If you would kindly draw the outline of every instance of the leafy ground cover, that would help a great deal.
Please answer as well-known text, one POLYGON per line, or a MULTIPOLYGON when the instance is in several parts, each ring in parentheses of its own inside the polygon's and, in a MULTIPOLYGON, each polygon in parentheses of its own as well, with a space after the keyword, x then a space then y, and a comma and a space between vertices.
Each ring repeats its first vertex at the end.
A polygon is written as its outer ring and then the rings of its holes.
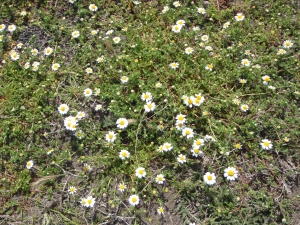
POLYGON ((108 0, 14 1, 4 0, 0 7, 0 132, 1 150, 0 224, 229 224, 299 224, 299 133, 300 28, 299 13, 299 1, 280 0, 192 1, 146 1, 108 0))

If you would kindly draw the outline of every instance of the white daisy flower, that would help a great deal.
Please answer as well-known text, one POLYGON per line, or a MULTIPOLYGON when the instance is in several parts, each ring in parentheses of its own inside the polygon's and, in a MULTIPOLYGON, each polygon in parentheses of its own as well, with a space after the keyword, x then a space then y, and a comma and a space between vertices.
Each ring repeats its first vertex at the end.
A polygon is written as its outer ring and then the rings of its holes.
POLYGON ((63 115, 67 113, 69 110, 69 109, 68 105, 64 104, 61 104, 58 108, 59 113, 63 115))
POLYGON ((190 47, 188 47, 185 49, 185 53, 189 55, 193 53, 194 49, 190 47))
POLYGON ((176 124, 175 125, 177 130, 181 130, 185 128, 185 126, 184 122, 176 121, 176 124))
POLYGON ((76 118, 81 119, 85 117, 86 116, 85 112, 81 111, 79 111, 76 116, 76 118))
POLYGON ((86 202, 85 207, 93 207, 95 203, 95 198, 91 197, 93 196, 89 196, 86 198, 86 202))
POLYGON ((118 128, 123 129, 127 127, 128 125, 128 120, 125 118, 119 118, 116 122, 118 128))
POLYGON ((229 27, 230 23, 231 22, 227 22, 223 24, 223 28, 226 29, 229 27))
POLYGON ((99 57, 96 59, 97 63, 103 63, 105 60, 104 56, 100 56, 102 57, 99 57))
POLYGON ((23 43, 18 43, 17 46, 18 49, 21 49, 23 47, 23 43))
POLYGON ((96 10, 97 12, 98 8, 95 4, 90 4, 89 7, 90 10, 95 12, 96 10))
POLYGON ((249 110, 249 106, 245 104, 243 104, 241 105, 241 109, 243 112, 247 112, 249 110))
POLYGON ((80 36, 80 32, 76 30, 77 31, 73 31, 72 34, 72 38, 78 38, 80 36))
POLYGON ((158 81, 155 85, 156 88, 161 88, 162 86, 163 85, 159 82, 158 81))
POLYGON ((159 184, 163 184, 165 180, 164 175, 162 174, 158 174, 155 179, 155 181, 159 184))
POLYGON ((213 64, 209 64, 207 65, 206 65, 205 69, 207 70, 212 71, 213 67, 213 64))
POLYGON ((193 129, 189 128, 186 128, 182 129, 182 135, 184 136, 188 139, 192 138, 194 136, 194 132, 193 129))
POLYGON ((216 177, 214 173, 207 172, 206 174, 205 172, 204 178, 204 182, 209 185, 212 185, 216 183, 216 177))
POLYGON ((90 68, 87 68, 85 69, 86 73, 90 74, 93 73, 93 69, 89 67, 90 68))
POLYGON ((77 189, 76 187, 72 186, 70 186, 68 190, 68 193, 72 195, 76 193, 77 189))
POLYGON ((140 200, 138 195, 132 195, 128 198, 130 199, 128 200, 131 205, 134 206, 138 205, 140 200))
POLYGON ((173 69, 175 69, 179 67, 179 63, 175 62, 174 62, 170 64, 170 67, 173 69))
POLYGON ((163 150, 166 152, 171 151, 173 148, 172 144, 167 142, 163 144, 163 150))
POLYGON ((122 183, 118 185, 118 189, 120 192, 124 192, 127 187, 128 186, 123 183, 122 183))
POLYGON ((145 104, 147 105, 144 105, 144 108, 146 112, 154 111, 154 110, 156 106, 154 102, 150 102, 150 101, 145 104))
POLYGON ((152 100, 152 94, 149 92, 145 92, 144 94, 143 92, 141 98, 142 100, 147 102, 152 100))
POLYGON ((199 138, 193 141, 193 148, 199 148, 203 146, 204 146, 205 142, 205 140, 200 138, 199 138))
POLYGON ((248 66, 246 67, 250 66, 250 62, 251 63, 248 59, 243 59, 241 62, 241 64, 244 66, 248 66))
POLYGON ((92 168, 89 164, 85 163, 84 166, 84 171, 88 172, 92 171, 92 168))
POLYGON ((1 33, 4 29, 5 31, 6 25, 5 24, 0 24, 0 31, 1 33))
POLYGON ((174 1, 176 2, 173 2, 174 7, 178 7, 181 6, 180 2, 178 1, 174 1))
POLYGON ((176 23, 176 25, 185 26, 185 21, 183 20, 178 20, 176 23))
POLYGON ((181 164, 182 164, 186 162, 186 156, 182 154, 180 154, 179 156, 178 154, 177 161, 181 164))
POLYGON ((99 104, 95 106, 95 111, 100 111, 98 110, 102 109, 102 106, 103 105, 99 104))
POLYGON ((105 137, 107 142, 111 142, 111 143, 115 141, 116 139, 116 135, 113 131, 109 131, 106 135, 105 137))
POLYGON ((56 63, 52 64, 52 70, 55 71, 59 69, 60 68, 60 64, 56 63))
POLYGON ((106 35, 109 35, 113 33, 115 31, 113 30, 108 30, 106 33, 106 35))
POLYGON ((27 169, 31 169, 32 168, 34 164, 32 160, 31 160, 26 163, 26 167, 27 169))
POLYGON ((157 212, 159 215, 163 215, 164 213, 164 208, 163 207, 159 207, 157 210, 157 212))
POLYGON ((225 169, 224 174, 225 178, 228 178, 226 179, 232 181, 237 179, 238 175, 238 171, 233 167, 229 167, 225 169))
POLYGON ((203 14, 203 16, 206 12, 207 11, 203 8, 197 8, 197 12, 200 14, 203 14))
POLYGON ((261 145, 263 149, 268 150, 272 149, 273 146, 270 140, 266 139, 263 139, 261 144, 260 142, 260 146, 261 145))
POLYGON ((136 177, 141 178, 145 177, 146 175, 146 173, 145 168, 141 167, 137 168, 135 173, 136 177))
POLYGON ((33 56, 35 56, 40 52, 36 49, 32 49, 31 52, 33 56))
POLYGON ((52 54, 53 50, 51 47, 48 47, 44 49, 44 55, 48 56, 52 54))
POLYGON ((92 90, 90 88, 86 88, 88 89, 85 89, 83 94, 84 94, 85 97, 90 97, 92 94, 92 90))
POLYGON ((185 105, 190 107, 191 109, 193 106, 195 101, 195 97, 193 96, 189 96, 191 97, 187 97, 185 101, 184 99, 184 103, 185 105))
POLYGON ((11 32, 11 33, 15 31, 17 27, 13 24, 8 26, 8 31, 11 32))
POLYGON ((18 53, 14 51, 12 51, 9 53, 12 60, 15 61, 19 59, 20 57, 18 53))
POLYGON ((179 113, 176 117, 176 119, 178 122, 185 123, 186 121, 186 115, 180 114, 179 113))
POLYGON ((164 6, 163 11, 162 9, 162 14, 166 13, 169 9, 169 6, 164 6))
POLYGON ((84 136, 84 134, 82 130, 78 130, 80 131, 76 131, 74 134, 75 137, 79 139, 82 139, 84 136))
POLYGON ((114 37, 113 39, 114 43, 118 44, 120 42, 121 38, 119 37, 114 37))
POLYGON ((25 69, 28 69, 30 67, 30 63, 28 62, 26 62, 24 66, 25 69))
POLYGON ((237 16, 236 14, 235 18, 237 21, 241 21, 244 20, 245 16, 241 13, 237 13, 237 16))
POLYGON ((127 76, 123 76, 120 78, 121 82, 122 83, 127 83, 129 79, 127 76))
POLYGON ((270 76, 266 75, 262 77, 263 81, 264 86, 265 85, 269 85, 267 84, 271 81, 270 76))
POLYGON ((284 40, 283 47, 283 48, 287 48, 288 49, 292 47, 293 46, 293 42, 292 44, 291 40, 286 40, 285 42, 284 40))
POLYGON ((179 33, 181 31, 182 27, 181 25, 176 24, 172 26, 172 31, 176 33, 179 33))
POLYGON ((126 160, 125 159, 130 157, 130 152, 129 152, 126 150, 121 150, 119 154, 119 158, 122 160, 126 160))
POLYGON ((203 42, 207 42, 209 38, 208 35, 203 35, 201 38, 201 39, 203 42))
POLYGON ((196 157, 197 157, 203 154, 203 152, 198 149, 200 148, 194 147, 196 148, 192 148, 191 151, 193 156, 196 157))

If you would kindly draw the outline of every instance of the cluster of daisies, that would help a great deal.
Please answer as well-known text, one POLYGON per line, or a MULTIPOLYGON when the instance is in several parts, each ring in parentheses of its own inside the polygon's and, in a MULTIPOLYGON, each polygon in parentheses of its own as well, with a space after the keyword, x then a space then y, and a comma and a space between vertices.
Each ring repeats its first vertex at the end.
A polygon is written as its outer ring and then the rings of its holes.
MULTIPOLYGON (((216 140, 211 136, 207 135, 201 138, 195 138, 195 134, 192 128, 186 126, 187 122, 186 115, 179 113, 176 117, 175 128, 181 132, 181 136, 193 141, 190 151, 193 157, 198 157, 204 154, 202 150, 206 143, 210 141, 215 142, 216 140)), ((78 129, 78 122, 86 117, 85 112, 80 111, 74 116, 69 116, 64 119, 64 126, 67 130, 74 131, 74 135, 80 139, 84 137, 83 131, 78 129)), ((198 107, 204 103, 205 99, 203 95, 199 93, 192 96, 182 95, 183 102, 188 108, 198 107)), ((153 102, 153 95, 149 92, 143 92, 140 99, 145 102, 144 111, 147 113, 154 111, 157 105, 153 102)), ((226 180, 233 181, 238 179, 238 170, 234 167, 229 167, 224 170, 224 176, 226 180)), ((215 185, 217 181, 216 173, 206 172, 203 177, 203 181, 208 185, 215 185)), ((80 204, 85 207, 93 207, 97 200, 91 196, 80 199, 80 204)), ((116 140, 118 135, 113 131, 108 131, 105 135, 105 139, 111 147, 116 140)), ((128 118, 119 118, 116 122, 116 127, 122 130, 127 128, 129 124, 128 118)), ((179 20, 172 27, 173 33, 180 33, 182 29, 187 23, 183 20, 179 20)), ((172 143, 166 142, 158 147, 158 152, 161 153, 172 151, 173 147, 172 143)), ((144 179, 147 175, 145 167, 138 167, 135 171, 135 177, 138 179, 144 179)), ((283 49, 279 49, 277 53, 279 55, 287 54, 285 49, 291 48, 293 44, 289 39, 283 42, 283 49)), ((140 198, 137 194, 133 194, 128 199, 129 204, 136 207, 141 202, 140 198)), ((205 45, 209 39, 209 35, 202 35, 200 46, 205 48, 208 52, 213 50, 212 46, 205 45)), ((264 138, 260 144, 263 150, 269 150, 273 148, 272 142, 264 138)), ((124 161, 130 158, 130 152, 123 148, 119 153, 120 160, 124 161)), ((66 104, 61 104, 58 108, 58 112, 62 115, 67 115, 70 107, 66 104)), ((158 184, 163 185, 166 180, 163 172, 155 176, 154 181, 158 184)), ((32 64, 28 61, 24 66, 27 70, 31 65, 33 71, 37 71, 41 63, 35 61, 32 64)), ((182 164, 187 163, 187 158, 185 154, 179 154, 177 157, 177 163, 182 164)), ((21 57, 16 50, 12 50, 9 54, 12 60, 17 60, 21 57)), ((82 94, 86 97, 91 97, 93 94, 93 90, 87 87, 82 94)), ((43 52, 45 56, 50 56, 54 50, 50 47, 46 47, 43 52)), ((250 59, 241 59, 241 65, 247 67, 251 65, 250 59)), ((262 77, 263 84, 268 85, 271 80, 270 76, 266 75, 262 77)), ((242 21, 246 18, 242 13, 238 13, 235 17, 235 21, 242 21)), ((119 192, 124 192, 127 188, 126 184, 123 182, 118 185, 119 192)), ((76 30, 71 33, 72 39, 80 38, 80 32, 76 30)), ((73 186, 69 186, 68 193, 72 195, 77 192, 77 188, 73 186)), ((99 8, 94 4, 89 4, 89 11, 96 12, 99 8)), ((188 55, 193 54, 194 50, 192 47, 188 47, 183 51, 188 55)), ((31 160, 26 163, 26 169, 32 169, 34 165, 33 161, 31 160)), ((241 104, 241 110, 246 113, 249 109, 249 105, 241 104)), ((57 71, 60 67, 59 63, 52 63, 52 70, 57 71)), ((123 84, 127 83, 129 79, 127 76, 123 76, 119 79, 123 84)), ((213 64, 210 63, 205 66, 206 71, 213 71, 213 64)), ((180 63, 174 62, 169 65, 172 69, 177 69, 180 63)), ((16 25, 10 25, 7 30, 12 33, 16 30, 16 25)), ((202 15, 206 14, 205 8, 197 8, 197 12, 202 15)), ((120 43, 121 38, 117 36, 111 39, 116 44, 120 43)), ((97 64, 105 61, 104 55, 96 59, 97 64)), ((164 207, 159 207, 156 212, 161 215, 164 214, 164 207)), ((84 170, 88 172, 92 170, 91 166, 85 163, 84 170)), ((31 54, 36 57, 40 52, 36 49, 32 49, 31 54)), ((104 39, 107 39, 114 31, 108 30, 104 39)), ((176 1, 172 5, 176 8, 181 6, 180 2, 176 1)), ((229 21, 223 24, 223 29, 227 29, 230 25, 229 21)), ((90 74, 94 72, 92 68, 86 68, 86 73, 90 74)), ((241 103, 239 99, 235 98, 232 102, 237 105, 241 103)), ((161 13, 165 13, 169 10, 169 6, 165 6, 161 13)), ((6 27, 3 23, 0 26, 0 32, 4 31, 6 27)), ((102 105, 95 105, 95 111, 102 109, 102 105)), ((240 84, 246 84, 247 80, 243 79, 239 79, 240 84)), ((23 43, 18 43, 16 49, 22 49, 23 43)), ((248 56, 252 54, 248 49, 245 53, 248 56)), ((91 35, 95 35, 99 32, 93 30, 91 35)), ((157 83, 155 87, 161 87, 162 83, 157 83)), ((68 0, 73 4, 77 0, 68 0)), ((99 90, 95 90, 95 95, 99 94, 99 90)), ((240 149, 241 145, 236 144, 237 148, 240 149)), ((0 35, 0 41, 2 41, 2 35, 0 35)), ((135 4, 138 4, 137 0, 135 4)), ((192 30, 198 30, 196 28, 192 30)))
POLYGON ((200 106, 204 103, 205 99, 205 97, 200 93, 198 94, 193 95, 195 96, 190 96, 184 95, 183 94, 182 99, 185 105, 191 108, 194 106, 200 107, 198 106, 200 106))
MULTIPOLYGON (((85 118, 86 117, 86 113, 82 111, 78 111, 76 115, 77 116, 69 116, 64 119, 64 127, 68 130, 73 131, 77 131, 73 134, 79 139, 82 139, 84 136, 84 132, 81 130, 77 130, 79 121, 85 118)), ((66 115, 69 111, 69 106, 66 104, 61 104, 60 106, 59 104, 58 110, 59 114, 64 115, 66 115)), ((93 92, 90 88, 86 88, 83 93, 85 97, 89 97, 92 96, 93 92)), ((96 111, 98 111, 103 108, 101 104, 97 104, 94 109, 96 111)), ((100 91, 99 89, 95 89, 95 95, 97 95, 101 92, 100 91)))

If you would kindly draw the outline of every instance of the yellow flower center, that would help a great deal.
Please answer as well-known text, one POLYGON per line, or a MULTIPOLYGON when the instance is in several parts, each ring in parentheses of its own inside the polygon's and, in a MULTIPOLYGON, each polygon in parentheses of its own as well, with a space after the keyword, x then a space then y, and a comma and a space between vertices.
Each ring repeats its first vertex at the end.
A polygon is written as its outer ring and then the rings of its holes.
POLYGON ((199 153, 199 149, 194 149, 194 153, 198 154, 199 153))
POLYGON ((124 125, 125 123, 124 119, 123 121, 122 119, 120 122, 120 125, 124 125))
POLYGON ((211 175, 208 175, 207 178, 210 182, 213 178, 211 175))
POLYGON ((269 145, 269 143, 268 142, 264 142, 264 146, 268 147, 269 145))
POLYGON ((88 201, 88 204, 92 204, 92 199, 88 199, 87 203, 88 201))
POLYGON ((163 180, 162 177, 158 177, 158 180, 161 181, 163 180))
POLYGON ((201 145, 203 143, 199 140, 197 140, 196 143, 197 145, 201 145))
POLYGON ((113 138, 113 134, 109 134, 109 139, 112 139, 113 138))
POLYGON ((134 197, 132 199, 133 204, 134 203, 138 200, 134 197))
POLYGON ((233 170, 229 170, 228 172, 228 176, 234 176, 234 171, 233 170))
POLYGON ((139 170, 138 174, 139 173, 141 175, 142 175, 144 171, 143 170, 139 170))
POLYGON ((126 151, 125 153, 124 151, 122 154, 123 157, 126 157, 127 155, 126 151))
POLYGON ((27 165, 29 168, 31 166, 31 162, 28 162, 27 165))

